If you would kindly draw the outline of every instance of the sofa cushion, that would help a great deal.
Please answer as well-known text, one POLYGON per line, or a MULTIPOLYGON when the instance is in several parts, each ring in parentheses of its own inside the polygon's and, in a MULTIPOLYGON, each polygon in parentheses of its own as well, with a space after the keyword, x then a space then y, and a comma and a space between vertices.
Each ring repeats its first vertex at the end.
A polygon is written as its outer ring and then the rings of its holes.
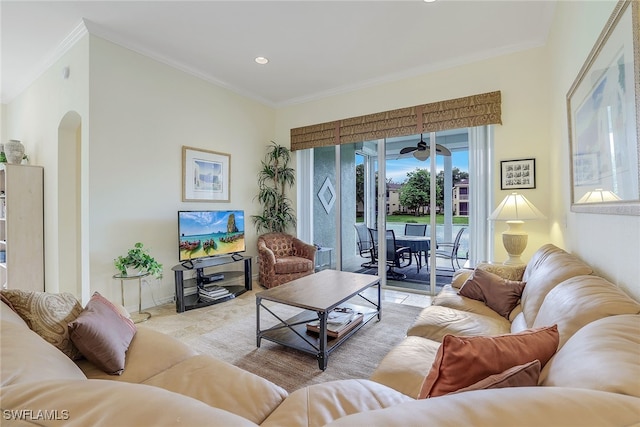
POLYGON ((293 256, 286 256, 288 257, 276 258, 275 269, 275 273, 278 274, 301 273, 306 272, 313 271, 313 262, 309 259, 293 256))
POLYGON ((615 285, 603 278, 596 276, 578 276, 569 279, 559 284, 547 294, 540 308, 533 326, 538 327, 557 324, 560 336, 560 347, 578 330, 587 324, 604 317, 621 314, 640 314, 640 304, 632 299, 615 285))
POLYGON ((440 346, 440 342, 416 336, 407 336, 402 342, 393 348, 389 352, 378 365, 370 378, 372 380, 392 388, 414 399, 418 397, 424 379, 430 370, 440 346))
POLYGON ((54 293, 25 291, 16 289, 2 290, 3 295, 10 301, 13 307, 31 329, 72 359, 77 359, 81 357, 79 350, 75 347, 70 339, 67 326, 69 322, 75 320, 82 311, 82 306, 71 293, 54 293))
POLYGON ((522 280, 527 283, 521 297, 521 302, 524 318, 528 328, 533 327, 537 314, 544 299, 550 290, 560 283, 572 277, 582 275, 590 275, 593 271, 591 268, 575 256, 566 252, 561 249, 549 244, 541 247, 533 256, 527 266, 522 280))
POLYGON ((476 390, 503 388, 516 387, 528 387, 537 386, 541 369, 540 360, 534 360, 534 361, 512 367, 499 374, 491 375, 467 387, 458 390, 450 394, 476 390))
POLYGON ((114 381, 86 380, 59 380, 37 381, 0 388, 0 397, 3 411, 15 411, 24 415, 26 423, 8 423, 14 425, 81 427, 112 427, 116 426, 129 427, 149 426, 212 427, 241 427, 248 426, 257 427, 254 423, 239 416, 210 406, 197 400, 159 388, 138 384, 130 384, 114 381), (57 417, 57 420, 46 420, 41 414, 43 410, 49 410, 50 417, 57 417), (29 421, 29 417, 36 418, 29 421))
POLYGON ((357 379, 348 379, 317 384, 294 391, 261 426, 266 427, 320 427, 335 420, 355 413, 368 412, 393 406, 414 400, 390 388, 372 381, 357 379))
POLYGON ((287 396, 287 391, 265 379, 225 362, 206 355, 199 355, 187 359, 145 381, 144 384, 151 385, 194 398, 214 407, 222 409, 248 419, 257 424, 261 424, 282 402, 287 396))
POLYGON ((576 332, 547 364, 541 374, 540 383, 545 386, 556 386, 592 389, 640 397, 640 315, 617 315, 603 318, 588 324, 576 332))
POLYGON ((471 426, 496 427, 587 426, 592 427, 637 426, 639 417, 638 411, 639 399, 633 397, 593 390, 546 387, 520 387, 514 388, 473 391, 429 399, 425 399, 399 404, 382 410, 362 412, 338 419, 327 425, 327 427, 374 427, 403 426, 450 427, 471 426))
POLYGON ((512 334, 490 337, 459 337, 448 335, 444 338, 433 365, 422 386, 419 398, 431 397, 444 395, 469 386, 491 375, 500 373, 514 366, 526 363, 538 359, 543 367, 558 349, 558 333, 556 325, 550 327, 530 330, 517 334, 512 334))
POLYGON ((131 342, 126 354, 124 372, 119 376, 109 375, 84 358, 76 362, 80 368, 88 378, 115 380, 124 382, 141 383, 163 371, 197 354, 197 352, 180 341, 168 335, 143 326, 138 326, 137 331, 131 342), (153 354, 162 348, 162 357, 148 357, 153 354))
POLYGON ((53 379, 87 379, 71 359, 30 329, 23 323, 22 325, 8 321, 3 318, 1 323, 0 334, 2 342, 0 349, 0 385, 3 387, 15 384, 53 379))
POLYGON ((443 337, 448 334, 459 336, 477 336, 506 334, 510 332, 510 322, 506 319, 487 307, 486 313, 480 314, 458 310, 440 306, 430 306, 421 311, 415 322, 407 331, 407 335, 419 336, 437 341, 442 341, 443 337))
POLYGON ((125 367, 125 354, 136 331, 134 323, 128 318, 122 315, 114 305, 96 291, 83 311, 73 322, 69 323, 69 333, 72 341, 86 358, 108 374, 120 375, 125 367))
POLYGON ((460 289, 459 294, 466 297, 483 302, 490 308, 502 316, 508 319, 511 312, 517 305, 523 290, 525 286, 524 282, 505 279, 495 274, 479 269, 470 276, 460 289))

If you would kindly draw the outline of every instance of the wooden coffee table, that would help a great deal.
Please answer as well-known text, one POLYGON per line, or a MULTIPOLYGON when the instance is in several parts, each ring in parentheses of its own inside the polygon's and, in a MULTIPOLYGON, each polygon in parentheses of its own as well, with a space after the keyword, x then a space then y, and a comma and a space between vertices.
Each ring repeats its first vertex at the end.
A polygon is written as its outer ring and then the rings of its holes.
POLYGON ((331 270, 324 270, 317 273, 297 279, 274 288, 256 294, 257 347, 261 346, 261 338, 315 355, 320 369, 326 370, 329 354, 367 323, 376 317, 379 321, 381 317, 381 290, 378 276, 331 270), (337 307, 348 307, 363 314, 363 321, 338 338, 327 339, 327 322, 328 314, 337 307), (262 301, 269 301, 302 309, 301 312, 290 318, 284 319, 274 312, 272 303, 268 308, 262 301), (260 318, 262 310, 268 312, 281 323, 261 331, 260 318), (361 294, 364 290, 377 285, 377 302, 371 300, 361 294), (306 324, 319 319, 320 333, 307 332, 306 324), (355 305, 352 300, 365 303, 365 306, 355 305))

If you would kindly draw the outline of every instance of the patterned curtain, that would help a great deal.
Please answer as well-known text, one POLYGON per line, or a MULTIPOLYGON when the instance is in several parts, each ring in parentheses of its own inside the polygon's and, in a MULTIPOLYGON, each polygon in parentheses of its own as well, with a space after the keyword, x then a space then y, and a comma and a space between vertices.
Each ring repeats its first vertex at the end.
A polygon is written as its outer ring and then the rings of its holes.
POLYGON ((501 117, 501 91, 487 93, 393 110, 314 125, 291 129, 291 151, 326 146, 355 143, 386 138, 413 135, 420 133, 434 132, 467 127, 473 127, 494 124, 502 124, 501 117))

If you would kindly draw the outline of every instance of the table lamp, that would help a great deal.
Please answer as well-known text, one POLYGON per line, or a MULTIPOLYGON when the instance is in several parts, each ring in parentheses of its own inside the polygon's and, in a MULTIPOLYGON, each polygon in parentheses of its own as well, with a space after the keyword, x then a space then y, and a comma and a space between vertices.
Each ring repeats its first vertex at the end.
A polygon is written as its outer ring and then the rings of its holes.
POLYGON ((503 200, 489 217, 489 220, 498 221, 506 221, 509 228, 502 233, 503 244, 509 256, 509 258, 503 263, 509 265, 518 264, 522 264, 521 255, 526 247, 528 239, 528 234, 521 228, 525 220, 547 219, 535 206, 522 195, 515 192, 507 196, 503 200))

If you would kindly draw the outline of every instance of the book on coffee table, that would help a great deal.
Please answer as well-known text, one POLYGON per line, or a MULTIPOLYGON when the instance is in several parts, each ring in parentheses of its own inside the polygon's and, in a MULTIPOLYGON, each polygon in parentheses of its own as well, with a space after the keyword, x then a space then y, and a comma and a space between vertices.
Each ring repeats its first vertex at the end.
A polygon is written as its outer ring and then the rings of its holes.
MULTIPOLYGON (((363 321, 363 313, 348 311, 346 312, 341 309, 337 309, 329 313, 327 324, 327 337, 338 338, 347 333, 363 321)), ((306 326, 308 331, 319 333, 320 329, 319 320, 308 322, 306 326)))

